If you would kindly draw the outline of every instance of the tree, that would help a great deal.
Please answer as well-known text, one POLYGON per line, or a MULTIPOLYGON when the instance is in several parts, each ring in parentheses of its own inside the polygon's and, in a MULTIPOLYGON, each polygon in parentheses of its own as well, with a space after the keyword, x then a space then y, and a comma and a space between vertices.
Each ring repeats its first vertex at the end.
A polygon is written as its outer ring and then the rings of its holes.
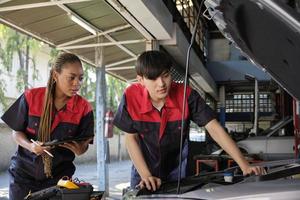
POLYGON ((107 86, 107 103, 108 101, 107 107, 109 107, 114 112, 116 112, 118 106, 122 97, 125 87, 126 89, 127 84, 124 82, 108 74, 107 74, 106 78, 107 86))
MULTIPOLYGON (((5 110, 8 106, 8 103, 6 98, 5 97, 6 88, 5 90, 6 85, 5 83, 1 78, 0 80, 0 103, 3 107, 5 110)), ((1 70, 0 69, 0 74, 2 74, 1 70)))
MULTIPOLYGON (((1 62, 0 67, 0 74, 3 75, 5 72, 6 71, 10 71, 9 66, 11 66, 12 60, 12 54, 11 56, 8 52, 5 56, 5 52, 3 48, 2 49, 3 43, 1 40, 0 42, 0 58, 1 62)), ((2 75, 0 78, 0 104, 6 109, 8 105, 7 99, 5 98, 6 86, 5 82, 2 75)), ((6 34, 7 30, 3 25, 0 24, 0 38, 4 38, 4 37, 7 33, 6 34)))
POLYGON ((84 76, 80 92, 80 94, 90 101, 93 105, 95 108, 95 100, 96 82, 96 72, 95 67, 92 66, 86 63, 83 63, 84 76))
MULTIPOLYGON (((117 109, 118 104, 119 105, 123 92, 126 86, 126 83, 108 74, 106 74, 106 80, 107 86, 106 93, 107 98, 106 102, 108 102, 107 107, 107 108, 112 110, 114 113, 117 109)), ((80 94, 89 100, 93 105, 95 107, 94 103, 95 101, 96 81, 96 72, 95 67, 92 66, 86 63, 83 63, 84 77, 83 82, 81 88, 80 94)))
POLYGON ((36 67, 35 58, 35 54, 41 49, 42 43, 26 35, 20 33, 4 25, 0 25, 1 45, 0 48, 0 58, 5 71, 10 73, 12 69, 12 63, 14 55, 17 55, 19 62, 19 68, 17 71, 17 83, 16 87, 20 92, 27 88, 31 87, 28 82, 29 78, 29 69, 31 64, 33 73, 32 74, 32 80, 38 80, 38 71, 36 67))
POLYGON ((48 61, 48 65, 52 67, 53 63, 54 65, 55 60, 58 55, 60 51, 54 48, 51 48, 50 53, 50 60, 48 61))

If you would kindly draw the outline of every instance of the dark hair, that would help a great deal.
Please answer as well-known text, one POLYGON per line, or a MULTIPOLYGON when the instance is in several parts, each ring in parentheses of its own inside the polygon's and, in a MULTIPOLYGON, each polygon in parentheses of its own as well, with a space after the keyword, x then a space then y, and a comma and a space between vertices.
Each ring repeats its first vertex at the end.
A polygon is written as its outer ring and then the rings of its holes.
POLYGON ((169 72, 171 68, 172 64, 170 57, 166 54, 162 52, 158 51, 144 51, 138 58, 136 64, 136 71, 138 75, 143 76, 149 79, 153 80, 160 76, 162 73, 169 72))
MULTIPOLYGON (((43 110, 40 121, 38 136, 38 140, 42 142, 45 142, 50 141, 50 137, 52 121, 52 115, 54 103, 55 94, 55 90, 56 84, 53 76, 53 72, 55 71, 59 73, 61 73, 62 69, 63 69, 65 64, 70 63, 74 63, 79 62, 81 65, 81 62, 79 58, 75 55, 70 53, 61 53, 63 54, 59 54, 54 63, 50 71, 50 74, 47 85, 46 92, 44 100, 44 105, 43 110)), ((42 156, 44 165, 44 172, 47 177, 51 177, 52 175, 51 170, 52 166, 52 162, 51 158, 47 154, 43 154, 42 156)))

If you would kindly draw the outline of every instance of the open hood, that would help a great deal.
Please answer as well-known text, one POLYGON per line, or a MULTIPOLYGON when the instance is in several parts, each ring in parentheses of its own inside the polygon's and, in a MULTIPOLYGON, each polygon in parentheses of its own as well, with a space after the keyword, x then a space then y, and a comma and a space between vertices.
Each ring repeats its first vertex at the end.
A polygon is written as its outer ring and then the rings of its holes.
POLYGON ((206 16, 213 19, 220 31, 242 51, 248 59, 268 73, 288 92, 297 99, 300 100, 300 13, 287 4, 285 0, 278 0, 274 1, 270 0, 206 0, 205 3, 210 16, 206 16))

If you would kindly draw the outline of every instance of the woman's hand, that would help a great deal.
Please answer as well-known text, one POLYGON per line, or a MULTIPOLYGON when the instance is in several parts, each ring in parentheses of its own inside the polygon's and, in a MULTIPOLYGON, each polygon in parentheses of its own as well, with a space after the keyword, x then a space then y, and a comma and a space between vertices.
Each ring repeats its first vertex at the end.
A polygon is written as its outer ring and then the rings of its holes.
POLYGON ((48 150, 48 151, 52 148, 50 147, 43 147, 42 144, 44 143, 37 141, 33 142, 31 142, 30 147, 30 151, 34 153, 39 156, 40 155, 44 153, 45 153, 44 150, 48 150))
POLYGON ((262 175, 266 174, 266 170, 262 167, 260 166, 251 166, 249 165, 244 168, 241 168, 243 172, 243 175, 248 175, 249 173, 249 175, 253 174, 258 175, 262 175))
POLYGON ((46 152, 43 151, 46 150, 48 151, 53 148, 51 147, 46 147, 41 145, 44 143, 37 141, 35 141, 34 140, 30 141, 30 139, 28 139, 25 133, 18 131, 13 131, 13 132, 12 136, 14 141, 19 145, 31 152, 39 156, 40 155, 46 152))
POLYGON ((73 141, 71 142, 65 143, 61 145, 58 146, 60 146, 68 149, 72 151, 74 154, 79 155, 80 155, 86 152, 88 148, 89 143, 94 139, 92 138, 89 139, 84 141, 78 142, 73 141))
POLYGON ((155 191, 160 188, 161 184, 161 179, 157 177, 151 176, 147 176, 149 177, 142 178, 142 179, 138 185, 136 186, 139 187, 141 189, 145 188, 145 186, 148 190, 155 191))

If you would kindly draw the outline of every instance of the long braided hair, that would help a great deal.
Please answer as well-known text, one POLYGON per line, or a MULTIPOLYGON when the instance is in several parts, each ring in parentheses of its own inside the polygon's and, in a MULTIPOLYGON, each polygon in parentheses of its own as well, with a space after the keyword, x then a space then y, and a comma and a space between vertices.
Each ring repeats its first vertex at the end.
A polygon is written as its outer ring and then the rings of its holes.
MULTIPOLYGON (((44 105, 43 110, 40 121, 39 128, 38 136, 38 140, 42 142, 46 142, 51 140, 51 129, 53 114, 55 107, 54 103, 55 97, 56 81, 55 83, 54 76, 54 71, 58 72, 56 73, 61 73, 62 69, 63 69, 65 64, 70 63, 74 63, 78 62, 81 63, 80 59, 75 55, 70 53, 61 53, 56 59, 50 71, 50 75, 48 80, 44 101, 44 105)), ((52 158, 47 154, 42 154, 42 158, 44 166, 44 172, 47 178, 48 177, 52 177, 52 158)))

